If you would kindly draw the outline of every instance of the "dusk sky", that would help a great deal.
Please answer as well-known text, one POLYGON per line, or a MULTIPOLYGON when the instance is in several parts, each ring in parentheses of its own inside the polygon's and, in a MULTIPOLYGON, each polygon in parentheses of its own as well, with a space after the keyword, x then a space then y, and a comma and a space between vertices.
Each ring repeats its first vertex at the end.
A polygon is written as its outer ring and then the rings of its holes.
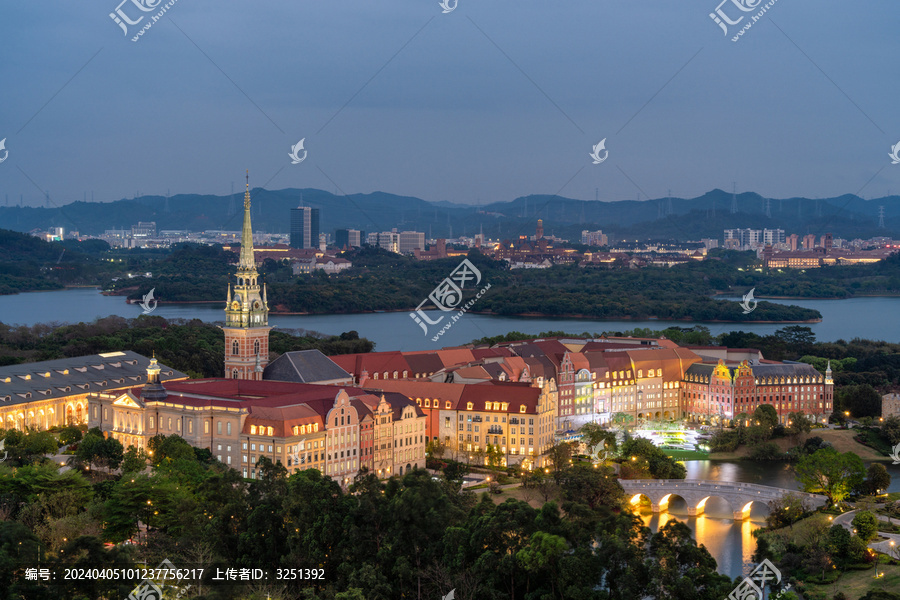
POLYGON ((189 193, 224 194, 243 189, 245 169, 250 169, 251 185, 274 189, 311 187, 346 193, 388 192, 437 201, 488 203, 539 193, 586 199, 616 200, 666 196, 694 197, 714 188, 754 191, 773 198, 834 196, 854 192, 868 198, 900 193, 900 168, 887 156, 900 139, 900 81, 896 0, 857 2, 778 0, 736 43, 730 40, 765 4, 744 13, 735 4, 755 5, 760 0, 728 0, 720 9, 733 20, 745 17, 726 34, 709 16, 721 0, 548 2, 542 1, 459 0, 455 10, 444 15, 437 0, 306 2, 257 2, 178 0, 136 43, 130 40, 165 3, 158 0, 126 0, 120 10, 132 20, 145 17, 126 34, 110 17, 121 0, 86 2, 4 2, 0 11, 1 140, 0 203, 43 205, 43 189, 57 206, 84 198, 109 201, 141 194, 189 193), (605 137, 609 157, 602 164, 592 165, 591 147, 605 137), (304 137, 307 159, 293 166, 288 153, 304 137), (140 2, 157 7, 150 13, 137 9, 140 2))

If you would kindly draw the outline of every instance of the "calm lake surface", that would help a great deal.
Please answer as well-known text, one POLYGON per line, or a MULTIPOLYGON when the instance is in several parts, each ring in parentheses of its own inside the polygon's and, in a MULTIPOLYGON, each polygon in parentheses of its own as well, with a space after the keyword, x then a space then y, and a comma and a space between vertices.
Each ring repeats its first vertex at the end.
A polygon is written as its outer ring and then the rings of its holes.
MULTIPOLYGON (((281 329, 302 329, 329 334, 338 334, 352 330, 375 342, 377 350, 423 350, 464 344, 478 338, 503 334, 512 331, 533 334, 554 330, 563 330, 569 333, 598 333, 621 331, 637 328, 663 329, 669 326, 690 326, 694 323, 659 320, 631 321, 505 317, 465 314, 436 341, 431 341, 440 326, 431 326, 427 335, 415 323, 408 312, 344 315, 271 315, 269 324, 281 329)), ((140 306, 126 304, 123 297, 103 296, 93 289, 71 289, 60 291, 27 293, 0 297, 0 323, 16 324, 89 322, 99 317, 114 315, 132 318, 143 314, 140 306)), ((822 323, 809 324, 820 342, 857 337, 894 342, 900 341, 900 298, 877 297, 839 300, 776 300, 772 302, 802 306, 819 310, 823 316, 822 323)), ((207 322, 221 322, 224 315, 224 302, 207 304, 159 304, 153 314, 169 318, 200 319, 207 322)), ((771 333, 785 325, 762 324, 704 323, 714 335, 736 330, 751 331, 762 335, 771 333)), ((432 321, 442 315, 439 311, 428 311, 432 321)))

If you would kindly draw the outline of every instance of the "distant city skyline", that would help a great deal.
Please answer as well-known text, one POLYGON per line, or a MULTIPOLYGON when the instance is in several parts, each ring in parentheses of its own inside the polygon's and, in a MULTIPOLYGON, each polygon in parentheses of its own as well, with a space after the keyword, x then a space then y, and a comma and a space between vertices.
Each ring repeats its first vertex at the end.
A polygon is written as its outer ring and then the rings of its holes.
MULTIPOLYGON (((900 140, 900 118, 895 107, 900 88, 890 23, 870 17, 893 9, 887 0, 872 1, 864 11, 849 3, 776 3, 735 43, 712 18, 717 1, 692 0, 674 5, 611 5, 577 0, 564 9, 544 2, 488 3, 461 0, 452 12, 443 15, 439 3, 404 0, 385 5, 348 0, 338 8, 307 5, 256 6, 224 0, 214 8, 178 1, 134 43, 130 40, 140 26, 119 25, 109 16, 119 8, 132 19, 151 20, 132 3, 104 2, 90 6, 19 4, 3 6, 0 32, 5 42, 0 83, 7 92, 0 118, 0 205, 60 206, 84 199, 106 202, 142 195, 242 193, 246 168, 253 188, 319 188, 346 195, 382 191, 441 203, 486 204, 537 194, 606 201, 667 197, 695 198, 713 189, 752 191, 771 198, 858 196, 869 198, 900 193, 900 168, 889 155, 900 140)), ((733 20, 740 16, 730 3, 722 7, 733 20)))

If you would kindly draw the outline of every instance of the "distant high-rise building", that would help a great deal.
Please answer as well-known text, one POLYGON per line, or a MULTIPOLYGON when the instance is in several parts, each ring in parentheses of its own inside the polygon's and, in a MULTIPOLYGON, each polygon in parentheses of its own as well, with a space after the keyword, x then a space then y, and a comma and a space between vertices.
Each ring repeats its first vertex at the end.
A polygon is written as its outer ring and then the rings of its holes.
POLYGON ((803 250, 810 250, 814 249, 815 245, 815 235, 809 234, 803 237, 803 250))
POLYGON ((367 245, 379 247, 387 251, 395 253, 400 253, 400 234, 395 231, 391 232, 377 232, 369 233, 366 238, 367 245))
POLYGON ((156 222, 140 222, 136 225, 132 226, 132 237, 138 238, 143 237, 148 237, 152 238, 157 236, 157 226, 156 222))
POLYGON ((290 240, 290 246, 297 249, 312 248, 318 247, 319 239, 319 221, 320 213, 318 208, 302 207, 291 209, 290 240))
POLYGON ((799 238, 798 234, 792 234, 786 238, 789 245, 791 251, 797 251, 799 246, 799 238))
POLYGON ((743 250, 755 249, 764 245, 763 236, 763 230, 745 229, 728 229, 724 231, 724 238, 727 243, 730 240, 738 240, 730 244, 726 243, 726 248, 736 246, 743 250))
POLYGON ((335 233, 335 245, 339 248, 357 248, 361 247, 362 243, 365 238, 365 234, 359 230, 351 229, 338 229, 335 233))
POLYGON ((781 229, 764 229, 762 238, 763 244, 774 246, 780 244, 784 244, 786 240, 785 231, 781 229))
POLYGON ((542 219, 538 219, 537 224, 535 236, 536 241, 537 240, 542 239, 544 236, 543 222, 542 219))
POLYGON ((608 245, 608 235, 603 234, 602 230, 593 231, 583 230, 581 233, 581 244, 589 246, 604 246, 608 245))
POLYGON ((409 231, 399 232, 399 240, 398 244, 400 254, 412 254, 415 249, 425 250, 425 236, 424 232, 409 231))

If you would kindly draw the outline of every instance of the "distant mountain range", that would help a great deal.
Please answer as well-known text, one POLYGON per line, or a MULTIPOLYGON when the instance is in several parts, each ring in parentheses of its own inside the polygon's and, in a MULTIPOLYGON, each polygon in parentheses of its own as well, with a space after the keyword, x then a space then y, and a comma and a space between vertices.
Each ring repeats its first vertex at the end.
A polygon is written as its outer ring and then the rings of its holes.
MULTIPOLYGON (((379 192, 341 196, 317 189, 251 190, 255 231, 288 233, 291 209, 303 203, 321 210, 321 231, 328 232, 338 228, 355 228, 368 232, 394 229, 423 231, 431 237, 474 236, 481 227, 488 238, 511 239, 534 232, 537 219, 543 219, 545 234, 578 240, 583 229, 602 229, 612 240, 695 240, 706 237, 721 239, 724 228, 780 228, 789 233, 822 235, 825 231, 844 238, 896 237, 900 229, 900 195, 868 200, 851 195, 819 200, 806 198, 766 199, 752 191, 735 195, 717 188, 697 198, 665 198, 642 201, 586 201, 547 195, 535 195, 478 206, 428 202, 418 198, 379 192), (880 207, 884 207, 885 228, 878 227, 880 207)), ((243 194, 224 196, 202 195, 148 196, 105 203, 76 202, 57 208, 0 207, 0 227, 23 232, 59 227, 94 236, 108 229, 129 228, 140 221, 156 221, 159 230, 240 230, 243 194)))

